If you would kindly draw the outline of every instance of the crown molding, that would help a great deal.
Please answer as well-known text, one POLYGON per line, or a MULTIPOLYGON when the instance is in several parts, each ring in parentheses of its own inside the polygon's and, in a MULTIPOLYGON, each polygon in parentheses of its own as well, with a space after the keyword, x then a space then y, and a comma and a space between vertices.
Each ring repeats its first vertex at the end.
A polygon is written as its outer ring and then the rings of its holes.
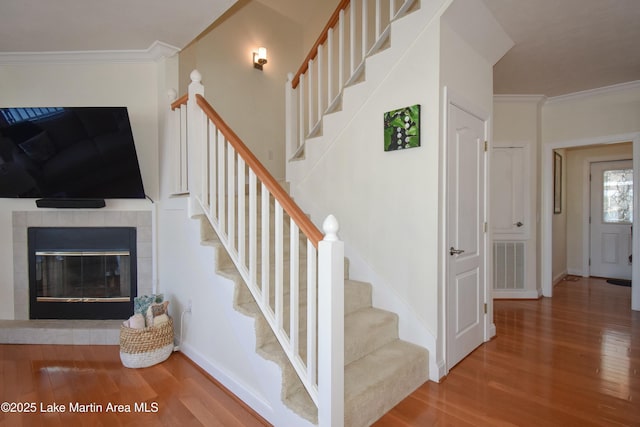
POLYGON ((543 103, 547 100, 547 97, 543 95, 503 95, 499 94, 493 96, 494 102, 513 102, 534 103, 538 104, 543 103))
POLYGON ((45 52, 10 52, 6 53, 0 52, 0 65, 56 64, 102 63, 127 63, 154 62, 164 58, 173 56, 181 50, 177 47, 155 40, 148 49, 132 50, 112 50, 90 51, 67 51, 45 52))
POLYGON ((578 99, 592 96, 609 94, 620 91, 625 91, 640 88, 640 79, 635 81, 633 81, 587 90, 548 98, 545 104, 550 104, 560 102, 578 99))

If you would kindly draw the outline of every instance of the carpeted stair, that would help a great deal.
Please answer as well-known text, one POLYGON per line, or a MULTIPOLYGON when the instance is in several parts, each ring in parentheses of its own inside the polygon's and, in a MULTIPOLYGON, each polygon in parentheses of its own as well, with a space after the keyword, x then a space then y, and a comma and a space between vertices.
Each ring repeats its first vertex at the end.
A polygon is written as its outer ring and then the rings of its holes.
MULTIPOLYGON (((370 425, 422 384, 428 380, 428 352, 424 349, 398 339, 398 315, 372 307, 371 284, 348 279, 348 263, 345 259, 345 426, 353 427, 370 425)), ((278 364, 282 370, 282 399, 285 404, 302 417, 317 424, 317 410, 289 362, 248 289, 206 217, 201 216, 201 244, 215 247, 215 263, 217 273, 235 282, 234 295, 234 308, 240 312, 255 319, 256 350, 261 356, 278 364)), ((301 325, 304 321, 306 301, 301 297, 301 325)), ((285 242, 288 241, 288 227, 285 227, 285 242)), ((304 339, 300 343, 304 348, 304 339)), ((304 270, 302 263, 300 269, 304 270)))

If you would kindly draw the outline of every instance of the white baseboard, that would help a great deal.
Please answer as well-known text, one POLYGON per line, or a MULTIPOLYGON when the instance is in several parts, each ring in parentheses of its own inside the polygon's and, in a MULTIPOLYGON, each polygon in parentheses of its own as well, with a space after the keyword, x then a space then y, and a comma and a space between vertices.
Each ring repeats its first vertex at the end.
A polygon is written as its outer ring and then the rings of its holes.
POLYGON ((181 352, 209 374, 235 395, 269 422, 274 422, 275 418, 274 411, 270 404, 255 393, 245 384, 240 381, 231 374, 218 368, 208 359, 190 345, 186 343, 181 343, 180 348, 181 352))
POLYGON ((568 269, 567 272, 567 274, 572 275, 583 277, 587 277, 589 276, 582 271, 583 270, 575 269, 568 269))
POLYGON ((430 367, 429 372, 430 376, 430 380, 439 383, 442 378, 446 375, 445 365, 445 361, 444 360, 440 360, 435 363, 430 363, 430 367), (432 373, 436 373, 436 375, 432 375, 432 373))
POLYGON ((565 278, 568 273, 567 270, 565 270, 554 277, 553 278, 552 283, 554 286, 559 282, 565 278))
POLYGON ((541 291, 537 290, 520 290, 522 291, 514 290, 493 290, 493 299, 538 299, 541 295, 541 291))

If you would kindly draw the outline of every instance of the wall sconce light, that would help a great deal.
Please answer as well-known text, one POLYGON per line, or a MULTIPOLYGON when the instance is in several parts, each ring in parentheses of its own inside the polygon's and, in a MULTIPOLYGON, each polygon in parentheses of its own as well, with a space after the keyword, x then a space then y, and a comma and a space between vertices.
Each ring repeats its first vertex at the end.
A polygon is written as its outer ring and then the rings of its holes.
POLYGON ((263 65, 267 63, 267 49, 263 47, 259 47, 257 52, 254 52, 253 55, 254 68, 261 70, 263 70, 263 65))

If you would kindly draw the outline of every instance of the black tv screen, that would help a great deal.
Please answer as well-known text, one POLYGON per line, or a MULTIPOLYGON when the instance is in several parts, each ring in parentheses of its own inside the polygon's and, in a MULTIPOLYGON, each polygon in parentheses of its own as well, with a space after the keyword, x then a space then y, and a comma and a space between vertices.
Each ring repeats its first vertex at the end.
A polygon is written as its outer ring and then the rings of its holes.
POLYGON ((126 107, 46 107, 40 108, 0 108, 0 198, 144 198, 145 195, 128 114, 126 107))

